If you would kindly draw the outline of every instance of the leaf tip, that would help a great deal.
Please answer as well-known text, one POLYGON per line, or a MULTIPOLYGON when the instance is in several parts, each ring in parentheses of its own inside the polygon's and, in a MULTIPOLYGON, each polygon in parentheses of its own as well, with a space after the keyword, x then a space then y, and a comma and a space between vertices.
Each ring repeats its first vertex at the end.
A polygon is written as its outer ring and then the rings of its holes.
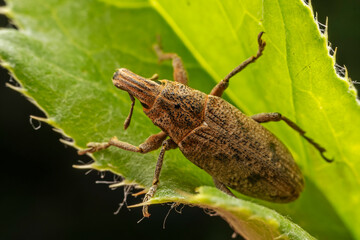
MULTIPOLYGON (((332 54, 334 61, 335 62, 336 62, 336 58, 337 50, 339 48, 335 47, 335 49, 333 51, 333 56, 332 54)), ((330 45, 331 47, 331 44, 330 45)))
POLYGON ((23 87, 11 84, 12 83, 5 83, 5 86, 10 88, 11 89, 20 93, 24 94, 26 91, 23 87))
POLYGON ((94 163, 90 163, 90 164, 74 165, 72 165, 73 168, 78 169, 97 169, 94 167, 94 163))
POLYGON ((136 188, 142 188, 140 187, 139 187, 137 183, 132 182, 128 181, 125 178, 123 181, 109 185, 109 188, 116 188, 124 186, 134 186, 136 188))
POLYGON ((30 115, 30 120, 34 120, 32 119, 42 122, 49 123, 49 119, 47 118, 40 117, 32 115, 30 115))
POLYGON ((323 35, 324 35, 327 41, 328 41, 328 17, 326 17, 325 26, 324 27, 324 31, 323 35))
POLYGON ((75 146, 73 141, 71 140, 60 138, 59 141, 64 144, 68 146, 73 147, 75 146))

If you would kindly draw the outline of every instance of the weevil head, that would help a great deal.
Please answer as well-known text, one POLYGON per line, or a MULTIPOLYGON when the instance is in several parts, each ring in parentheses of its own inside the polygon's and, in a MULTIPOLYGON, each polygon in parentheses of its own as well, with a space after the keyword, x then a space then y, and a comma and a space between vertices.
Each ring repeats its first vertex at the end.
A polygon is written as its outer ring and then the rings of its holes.
POLYGON ((164 80, 160 80, 163 87, 161 92, 154 102, 152 109, 148 110, 144 110, 144 113, 151 119, 153 123, 165 132, 166 132, 171 139, 177 143, 187 135, 191 131, 200 125, 204 120, 204 112, 207 95, 178 82, 164 80))
POLYGON ((144 108, 144 109, 150 109, 153 105, 156 98, 159 94, 161 92, 162 86, 155 82, 142 77, 124 68, 121 68, 116 71, 113 76, 112 80, 114 85, 118 88, 126 91, 133 96, 138 99, 144 108))

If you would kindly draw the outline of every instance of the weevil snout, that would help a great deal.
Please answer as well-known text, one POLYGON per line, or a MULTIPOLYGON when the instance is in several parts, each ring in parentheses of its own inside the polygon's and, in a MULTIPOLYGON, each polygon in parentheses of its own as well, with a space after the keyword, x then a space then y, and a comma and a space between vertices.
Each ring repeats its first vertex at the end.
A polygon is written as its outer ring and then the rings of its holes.
POLYGON ((128 92, 128 93, 136 98, 140 101, 144 108, 149 109, 153 104, 157 96, 160 92, 162 87, 155 82, 142 77, 124 68, 121 68, 116 71, 113 76, 112 80, 114 85, 118 88, 128 92))

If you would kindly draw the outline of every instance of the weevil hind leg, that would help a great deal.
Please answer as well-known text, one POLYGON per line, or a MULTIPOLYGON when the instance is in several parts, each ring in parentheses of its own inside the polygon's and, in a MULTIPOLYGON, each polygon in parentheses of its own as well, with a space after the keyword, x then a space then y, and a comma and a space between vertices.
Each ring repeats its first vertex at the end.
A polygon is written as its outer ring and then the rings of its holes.
POLYGON ((161 62, 165 60, 172 60, 172 65, 174 70, 173 75, 174 81, 181 83, 185 85, 188 85, 188 79, 186 70, 180 57, 175 53, 164 53, 161 46, 160 42, 160 38, 158 36, 158 40, 157 42, 153 47, 156 54, 158 58, 159 62, 161 62))
POLYGON ((227 186, 214 178, 213 179, 214 183, 216 187, 217 188, 223 192, 233 197, 236 197, 229 189, 227 186))
MULTIPOLYGON (((160 174, 162 167, 165 151, 172 149, 174 149, 178 147, 176 143, 171 139, 167 139, 162 142, 161 150, 158 158, 154 175, 152 183, 152 185, 149 190, 146 194, 143 200, 144 203, 150 200, 154 195, 158 187, 160 174)), ((144 218, 145 217, 149 217, 150 215, 148 211, 148 205, 144 205, 142 210, 144 218)))
POLYGON ((255 62, 262 54, 265 48, 266 44, 266 42, 262 40, 262 36, 264 32, 260 32, 258 36, 258 51, 256 55, 257 56, 252 56, 247 59, 230 72, 229 74, 214 87, 210 93, 210 95, 221 97, 223 93, 226 89, 228 87, 230 78, 237 74, 238 73, 251 63, 255 62))
POLYGON ((290 127, 294 130, 296 131, 305 139, 318 150, 323 159, 328 162, 332 162, 334 160, 328 158, 324 156, 324 152, 326 152, 326 149, 312 139, 306 136, 305 135, 306 132, 302 129, 295 123, 286 117, 276 112, 272 112, 274 113, 261 113, 251 116, 251 118, 259 123, 264 123, 274 121, 278 121, 282 120, 283 121, 290 127))

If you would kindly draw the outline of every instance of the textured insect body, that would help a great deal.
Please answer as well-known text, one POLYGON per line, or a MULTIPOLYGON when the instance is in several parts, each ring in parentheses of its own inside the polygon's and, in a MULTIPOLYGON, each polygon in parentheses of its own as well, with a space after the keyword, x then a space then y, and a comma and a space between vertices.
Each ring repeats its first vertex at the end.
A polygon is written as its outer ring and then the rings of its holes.
POLYGON ((304 184, 302 174, 286 147, 270 132, 236 108, 221 98, 203 93, 176 82, 162 80, 160 85, 135 74, 126 69, 119 69, 114 77, 115 86, 124 86, 129 81, 129 85, 137 87, 123 89, 140 100, 144 107, 144 113, 163 131, 176 143, 185 157, 207 172, 215 179, 229 187, 247 195, 275 202, 288 202, 296 199, 302 191, 304 184), (138 95, 139 88, 141 93, 144 97, 138 95))
POLYGON ((290 153, 284 145, 270 132, 262 126, 219 97, 213 96, 209 96, 206 105, 204 116, 204 123, 195 129, 179 143, 179 148, 187 158, 206 171, 217 180, 225 185, 242 193, 254 197, 275 202, 288 202, 296 199, 302 191, 304 184, 303 177, 298 166, 295 163, 290 153))
MULTIPOLYGON (((129 93, 132 103, 130 113, 124 124, 125 129, 129 126, 136 97, 141 102, 144 112, 162 131, 149 137, 145 142, 137 146, 120 141, 114 136, 109 142, 99 143, 89 143, 87 149, 80 150, 79 154, 91 153, 114 146, 133 152, 146 153, 161 148, 151 188, 147 191, 139 192, 145 193, 144 202, 148 201, 155 193, 159 182, 160 174, 165 152, 178 147, 186 158, 210 174, 213 178, 216 187, 228 194, 234 196, 228 187, 250 196, 274 202, 289 202, 297 199, 304 187, 303 175, 287 148, 270 132, 258 123, 273 121, 283 121, 300 134, 317 149, 325 160, 331 162, 322 154, 326 150, 306 136, 304 131, 292 121, 278 113, 262 113, 248 117, 235 107, 221 98, 224 91, 228 86, 230 78, 260 57, 265 47, 265 42, 261 40, 262 32, 258 37, 259 48, 257 54, 246 60, 231 72, 207 94, 193 89, 187 86, 187 76, 180 58, 175 53, 163 53, 160 47, 156 45, 155 50, 160 60, 173 59, 174 81, 160 80, 160 84, 154 81, 142 77, 124 68, 118 70, 113 77, 113 82, 115 86, 129 93)), ((144 216, 150 216, 146 204, 143 209, 144 216)))

